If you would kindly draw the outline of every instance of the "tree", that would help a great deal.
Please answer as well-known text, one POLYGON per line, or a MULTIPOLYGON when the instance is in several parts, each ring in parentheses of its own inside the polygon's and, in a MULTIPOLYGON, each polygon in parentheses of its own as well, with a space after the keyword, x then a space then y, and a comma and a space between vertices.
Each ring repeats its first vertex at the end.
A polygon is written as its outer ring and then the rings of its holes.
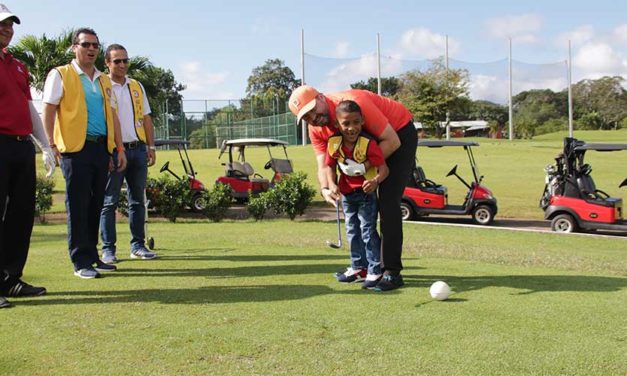
MULTIPOLYGON (((400 89, 401 85, 401 81, 395 77, 381 77, 381 95, 392 98, 395 96, 400 89)), ((367 82, 361 81, 354 83, 350 85, 352 89, 357 89, 366 90, 370 91, 374 93, 378 93, 378 79, 375 77, 370 77, 367 82)))
POLYGON ((575 112, 574 118, 584 118, 587 114, 596 113, 587 117, 584 122, 591 126, 595 124, 601 129, 617 129, 620 125, 622 121, 627 115, 627 92, 622 85, 624 79, 619 76, 611 77, 607 76, 596 80, 585 79, 575 84, 572 89, 575 112), (596 121, 591 121, 593 117, 596 121))
POLYGON ((141 69, 137 69, 131 72, 129 71, 129 76, 141 82, 145 89, 148 96, 153 118, 157 118, 167 112, 168 116, 174 116, 176 121, 182 112, 181 102, 182 98, 181 91, 185 90, 185 85, 177 82, 171 70, 158 67, 151 64, 146 59, 145 66, 141 69))
POLYGON ((295 75, 289 67, 285 66, 283 61, 279 59, 267 59, 265 64, 254 68, 248 79, 246 91, 247 95, 246 100, 252 101, 257 116, 263 116, 280 112, 287 112, 286 103, 293 90, 300 84, 300 81, 295 79, 295 75))
POLYGON ((446 120, 446 113, 450 108, 454 108, 459 101, 463 101, 468 95, 469 76, 467 71, 459 69, 451 69, 447 71, 441 59, 432 61, 432 66, 424 72, 419 70, 409 71, 401 76, 402 87, 398 94, 399 99, 413 114, 415 119, 421 122, 429 128, 435 130, 435 134, 440 138, 442 131, 438 123, 446 120))

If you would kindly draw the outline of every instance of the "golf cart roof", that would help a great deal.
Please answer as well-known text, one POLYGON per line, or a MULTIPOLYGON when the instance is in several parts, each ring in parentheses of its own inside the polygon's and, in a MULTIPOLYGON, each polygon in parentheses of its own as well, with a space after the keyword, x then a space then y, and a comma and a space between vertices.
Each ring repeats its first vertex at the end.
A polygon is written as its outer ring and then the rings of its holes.
POLYGON ((461 141, 439 140, 422 140, 422 139, 418 141, 418 147, 443 147, 454 146, 458 147, 473 146, 479 146, 479 143, 472 141, 461 141))
POLYGON ((189 141, 181 140, 165 140, 157 139, 159 140, 155 140, 155 146, 174 145, 184 145, 188 146, 190 143, 189 141))
POLYGON ((574 151, 583 151, 592 150, 604 152, 613 151, 627 150, 627 144, 611 144, 591 143, 587 143, 582 145, 575 147, 574 151))
POLYGON ((285 141, 272 139, 262 138, 241 138, 243 139, 226 140, 224 145, 231 146, 268 146, 289 145, 289 143, 285 141))

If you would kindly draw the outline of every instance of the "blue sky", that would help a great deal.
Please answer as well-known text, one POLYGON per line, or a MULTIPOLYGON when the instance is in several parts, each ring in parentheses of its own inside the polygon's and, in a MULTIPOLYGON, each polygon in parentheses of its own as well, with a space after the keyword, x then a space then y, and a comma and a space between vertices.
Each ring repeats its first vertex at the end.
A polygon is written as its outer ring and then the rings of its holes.
MULTIPOLYGON (((224 99, 239 98, 245 95, 246 81, 253 68, 272 58, 280 58, 300 77, 300 31, 305 30, 305 53, 318 56, 341 58, 355 57, 356 61, 340 70, 342 77, 324 89, 344 89, 348 83, 367 78, 368 74, 357 75, 362 57, 376 52, 376 34, 380 34, 382 55, 400 59, 425 59, 443 55, 445 34, 449 39, 450 58, 471 62, 487 62, 508 58, 508 37, 513 39, 513 59, 530 63, 563 62, 567 57, 567 39, 572 41, 573 69, 574 80, 586 77, 596 78, 608 74, 627 74, 627 4, 623 1, 480 1, 401 1, 387 0, 302 1, 244 0, 219 1, 120 1, 90 2, 75 0, 2 0, 23 22, 15 27, 14 42, 26 34, 53 36, 70 27, 90 26, 97 31, 103 43, 122 43, 131 55, 147 55, 156 65, 173 70, 177 80, 189 86, 183 93, 186 99, 224 99)), ((306 70, 307 83, 323 84, 308 79, 328 75, 327 68, 308 60, 306 70)), ((483 87, 484 92, 496 84, 486 78, 483 87)))

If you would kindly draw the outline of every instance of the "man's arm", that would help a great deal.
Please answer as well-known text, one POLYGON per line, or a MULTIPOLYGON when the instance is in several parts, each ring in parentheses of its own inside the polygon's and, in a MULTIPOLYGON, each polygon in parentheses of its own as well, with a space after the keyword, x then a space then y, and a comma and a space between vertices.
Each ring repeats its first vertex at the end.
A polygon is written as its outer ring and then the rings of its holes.
POLYGON ((111 108, 113 116, 114 126, 114 138, 118 156, 118 166, 117 171, 123 171, 126 167, 127 162, 125 153, 125 149, 123 145, 123 141, 121 131, 121 127, 117 113, 116 109, 112 107, 111 108))
POLYGON ((58 163, 60 159, 60 153, 54 143, 54 126, 58 105, 47 103, 43 103, 43 113, 42 111, 43 123, 44 129, 49 143, 58 163))
POLYGON ((390 124, 388 123, 383 131, 378 138, 378 142, 379 146, 382 150, 383 156, 386 159, 395 151, 399 148, 401 144, 398 135, 394 130, 390 124))
POLYGON ((144 120, 143 124, 146 136, 146 140, 148 147, 148 166, 154 165, 156 161, 156 152, 154 144, 154 128, 152 120, 150 115, 144 115, 144 120))
POLYGON ((317 175, 321 190, 321 193, 326 202, 328 202, 335 206, 337 205, 336 202, 340 197, 339 191, 337 186, 334 180, 329 179, 331 172, 331 168, 325 164, 326 154, 322 153, 320 154, 316 154, 316 159, 318 168, 317 175))

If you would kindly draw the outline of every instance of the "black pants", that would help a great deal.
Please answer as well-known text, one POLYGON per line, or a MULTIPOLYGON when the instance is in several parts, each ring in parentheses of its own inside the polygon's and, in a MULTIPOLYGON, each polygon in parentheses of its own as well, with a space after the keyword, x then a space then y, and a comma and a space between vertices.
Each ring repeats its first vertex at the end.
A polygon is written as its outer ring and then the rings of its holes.
POLYGON ((21 278, 27 258, 34 219, 35 199, 35 150, 31 140, 21 141, 0 135, 0 269, 0 274, 7 274, 12 278, 21 278))
POLYGON ((93 142, 87 141, 81 151, 73 153, 62 153, 61 166, 66 184, 66 208, 68 215, 67 221, 68 229, 68 247, 71 260, 76 270, 91 267, 98 259, 98 252, 97 248, 100 214, 103 206, 104 196, 108 173, 109 156, 105 142, 93 142))
POLYGON ((401 258, 403 243, 402 217, 400 207, 402 195, 411 173, 411 169, 414 164, 418 138, 412 120, 397 132, 401 144, 399 148, 385 160, 389 168, 389 175, 381 184, 378 191, 379 195, 379 206, 381 237, 382 241, 381 248, 381 259, 384 271, 391 274, 398 274, 403 269, 401 258))

